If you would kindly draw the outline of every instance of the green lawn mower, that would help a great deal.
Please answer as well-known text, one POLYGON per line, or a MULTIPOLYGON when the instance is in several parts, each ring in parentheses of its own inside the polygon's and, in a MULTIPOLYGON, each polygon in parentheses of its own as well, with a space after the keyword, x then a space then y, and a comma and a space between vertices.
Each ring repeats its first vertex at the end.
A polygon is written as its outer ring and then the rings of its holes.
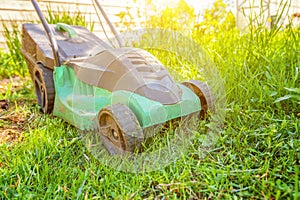
POLYGON ((81 130, 97 130, 108 152, 112 154, 120 154, 133 151, 141 148, 141 144, 149 136, 148 130, 164 125, 171 121, 182 119, 191 115, 199 115, 199 121, 209 110, 214 111, 214 102, 212 93, 207 84, 196 80, 192 80, 181 83, 175 83, 173 78, 159 60, 150 53, 142 49, 129 47, 124 47, 123 42, 97 0, 93 2, 101 12, 119 44, 120 48, 114 48, 110 45, 82 26, 73 26, 62 23, 52 24, 47 23, 36 1, 31 0, 42 23, 38 24, 27 23, 23 24, 22 51, 27 63, 34 86, 38 103, 44 113, 50 113, 63 119, 81 130))

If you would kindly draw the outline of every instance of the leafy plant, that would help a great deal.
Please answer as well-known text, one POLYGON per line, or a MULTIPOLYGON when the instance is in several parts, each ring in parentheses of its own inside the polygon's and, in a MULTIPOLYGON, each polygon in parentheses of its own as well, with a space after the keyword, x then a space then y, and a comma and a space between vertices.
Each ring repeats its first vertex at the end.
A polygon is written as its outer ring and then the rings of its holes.
POLYGON ((133 29, 136 28, 136 22, 134 18, 134 16, 138 17, 139 19, 141 16, 141 15, 139 11, 134 14, 132 13, 136 11, 136 10, 131 7, 126 7, 126 9, 125 11, 121 11, 114 16, 116 16, 120 19, 119 22, 116 22, 116 25, 119 30, 120 31, 124 31, 122 30, 128 31, 133 29))
POLYGON ((184 0, 179 0, 177 4, 176 4, 172 7, 168 7, 166 8, 156 15, 150 16, 150 18, 147 22, 147 25, 152 28, 156 28, 169 29, 183 32, 188 30, 192 28, 195 22, 196 17, 195 16, 194 12, 194 8, 188 5, 188 3, 184 0))
POLYGON ((217 33, 221 33, 225 31, 229 31, 236 28, 236 21, 235 17, 231 11, 227 11, 227 5, 222 1, 224 0, 216 0, 213 5, 214 6, 210 9, 206 9, 204 15, 204 20, 196 24, 195 27, 196 34, 206 34, 207 37, 211 34, 217 33))

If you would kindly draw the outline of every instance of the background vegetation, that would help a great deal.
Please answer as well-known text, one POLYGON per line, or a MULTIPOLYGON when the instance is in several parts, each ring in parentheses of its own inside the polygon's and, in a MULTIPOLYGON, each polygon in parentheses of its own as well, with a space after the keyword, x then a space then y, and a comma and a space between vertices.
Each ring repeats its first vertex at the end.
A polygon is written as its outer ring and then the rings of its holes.
MULTIPOLYGON (((218 198, 233 199, 299 199, 300 115, 299 69, 300 65, 300 28, 290 26, 267 29, 261 24, 251 25, 245 33, 235 27, 235 19, 232 13, 226 11, 226 6, 221 0, 217 0, 212 9, 206 11, 204 21, 196 24, 192 9, 182 0, 173 9, 167 8, 157 16, 151 16, 146 26, 165 28, 184 32, 205 48, 215 63, 225 81, 227 104, 227 112, 224 130, 214 148, 209 150, 207 155, 203 160, 198 149, 191 147, 188 153, 164 169, 150 173, 134 174, 120 172, 103 165, 92 156, 84 146, 76 129, 59 119, 50 115, 42 115, 36 105, 32 84, 20 53, 19 33, 6 34, 10 53, 0 53, 0 77, 9 79, 7 83, 2 81, 0 98, 6 101, 1 104, 0 131, 6 134, 6 140, 0 142, 0 197, 9 199, 14 198, 77 199, 102 198, 123 199, 165 199, 169 198, 214 199, 218 198)), ((169 62, 168 57, 161 57, 162 62, 169 62)))

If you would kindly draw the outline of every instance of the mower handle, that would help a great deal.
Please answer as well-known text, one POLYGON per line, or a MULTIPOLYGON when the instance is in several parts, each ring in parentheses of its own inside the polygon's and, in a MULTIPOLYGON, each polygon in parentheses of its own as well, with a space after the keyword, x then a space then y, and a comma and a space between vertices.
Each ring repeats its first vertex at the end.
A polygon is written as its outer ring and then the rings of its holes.
MULTIPOLYGON (((31 0, 32 3, 41 21, 45 31, 48 37, 54 58, 54 62, 55 66, 61 66, 61 63, 58 48, 57 42, 52 31, 44 17, 36 0, 31 0)), ((111 30, 115 36, 120 47, 124 47, 124 43, 122 39, 120 38, 118 33, 117 31, 109 19, 104 10, 98 1, 99 0, 92 0, 94 1, 101 12, 101 13, 105 19, 111 30)), ((77 37, 74 35, 76 34, 77 35, 75 31, 72 31, 70 27, 69 29, 66 25, 61 24, 57 26, 57 28, 60 32, 61 31, 63 30, 68 32, 70 38, 77 37)))
POLYGON ((101 12, 101 13, 105 19, 111 30, 116 38, 118 43, 120 47, 124 47, 125 46, 123 41, 120 37, 118 32, 113 25, 109 19, 107 15, 104 10, 100 4, 98 0, 92 0, 94 1, 101 12))
POLYGON ((54 58, 54 62, 55 66, 60 66, 61 64, 59 54, 57 42, 52 31, 44 17, 42 13, 36 0, 31 0, 32 3, 41 21, 45 31, 47 35, 50 42, 50 45, 52 49, 52 51, 54 58))

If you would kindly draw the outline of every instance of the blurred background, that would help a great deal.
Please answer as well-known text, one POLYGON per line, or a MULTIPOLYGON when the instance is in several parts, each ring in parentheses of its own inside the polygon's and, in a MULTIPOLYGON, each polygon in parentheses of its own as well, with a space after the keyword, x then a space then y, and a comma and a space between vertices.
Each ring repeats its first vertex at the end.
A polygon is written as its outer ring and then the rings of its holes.
MULTIPOLYGON (((173 29, 180 31, 186 31, 187 28, 195 28, 206 29, 210 27, 202 21, 208 20, 226 24, 229 26, 234 26, 238 27, 242 30, 247 29, 249 23, 263 23, 266 27, 271 28, 271 26, 286 26, 291 23, 296 27, 300 25, 300 1, 296 0, 290 0, 286 1, 278 0, 216 0, 212 1, 196 0, 168 0, 164 1, 156 0, 125 0, 121 1, 113 0, 102 0, 100 2, 119 31, 123 31, 140 28, 151 27, 157 27, 173 29)), ((92 5, 92 1, 80 0, 39 0, 40 4, 43 11, 49 18, 53 22, 60 17, 63 18, 67 15, 73 16, 73 23, 80 18, 84 17, 86 25, 102 38, 104 36, 103 31, 96 14, 92 5)), ((0 11, 0 18, 6 25, 9 30, 16 26, 20 29, 22 23, 36 21, 38 20, 37 16, 30 1, 20 0, 2 0, 0 11)), ((6 49, 3 23, 0 26, 0 48, 6 49)))

